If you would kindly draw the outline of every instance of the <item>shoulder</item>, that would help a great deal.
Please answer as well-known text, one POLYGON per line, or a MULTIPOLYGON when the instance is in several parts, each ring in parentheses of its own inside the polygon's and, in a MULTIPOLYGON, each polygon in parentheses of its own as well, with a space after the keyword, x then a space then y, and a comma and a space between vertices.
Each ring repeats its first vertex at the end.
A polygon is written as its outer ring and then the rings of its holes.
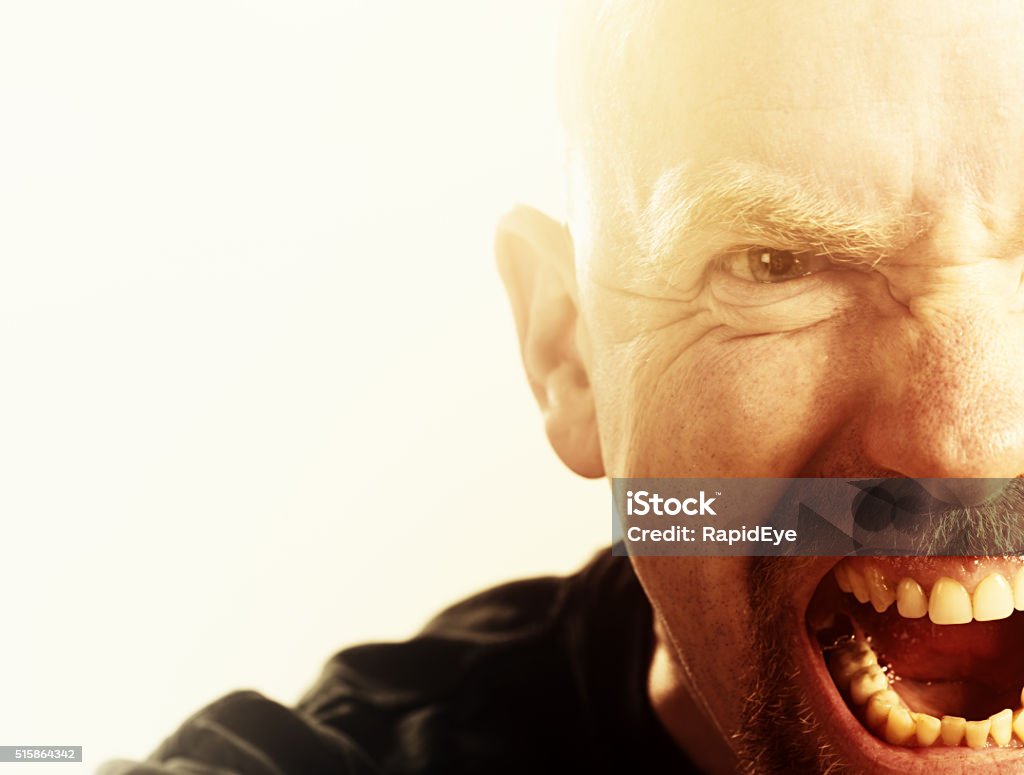
POLYGON ((97 775, 259 775, 308 775, 331 772, 340 775, 369 775, 377 771, 351 742, 301 714, 254 691, 238 691, 222 697, 191 716, 143 762, 109 761, 97 771, 97 775))
POLYGON ((626 557, 613 557, 607 548, 576 574, 566 577, 543 577, 510 582, 473 595, 438 614, 416 636, 405 642, 365 644, 341 651, 328 662, 319 679, 292 709, 251 691, 230 694, 190 717, 144 764, 112 763, 101 775, 252 775, 256 773, 362 775, 370 773, 505 771, 547 763, 534 771, 553 771, 556 763, 577 764, 590 746, 587 703, 593 701, 593 671, 613 639, 604 636, 633 622, 644 628, 650 612, 626 557))
POLYGON ((595 720, 593 704, 602 690, 594 684, 613 685, 606 671, 610 664, 626 680, 616 644, 625 643, 631 651, 644 650, 643 632, 649 631, 650 611, 627 557, 613 557, 607 548, 581 570, 568 577, 541 577, 510 582, 478 593, 437 614, 415 637, 403 643, 369 644, 347 649, 334 656, 298 707, 327 725, 358 737, 393 772, 557 771, 560 764, 572 770, 591 755, 595 720), (641 637, 629 637, 639 629, 641 637))
POLYGON ((542 668, 536 657, 544 653, 547 660, 570 660, 575 643, 584 639, 585 631, 600 627, 603 620, 614 620, 621 624, 621 612, 642 614, 649 608, 627 558, 613 557, 607 548, 573 575, 536 577, 504 583, 473 595, 445 609, 429 621, 415 637, 400 643, 373 643, 347 648, 331 658, 320 677, 298 706, 317 715, 330 713, 330 707, 340 701, 371 698, 394 700, 385 704, 398 706, 415 698, 421 702, 436 697, 457 698, 460 690, 480 688, 478 683, 500 680, 502 666, 542 668), (395 688, 394 692, 376 694, 384 686, 395 688))

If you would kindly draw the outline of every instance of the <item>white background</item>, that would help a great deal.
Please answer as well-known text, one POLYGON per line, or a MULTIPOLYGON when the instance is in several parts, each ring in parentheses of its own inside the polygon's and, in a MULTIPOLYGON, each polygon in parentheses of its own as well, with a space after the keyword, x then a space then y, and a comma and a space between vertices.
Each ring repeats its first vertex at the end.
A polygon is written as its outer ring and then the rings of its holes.
POLYGON ((187 715, 226 691, 249 686, 290 704, 302 693, 334 650, 358 641, 407 637, 438 608, 485 585, 522 575, 573 570, 610 539, 606 488, 570 475, 549 449, 520 367, 510 318, 490 254, 494 224, 504 208, 523 200, 562 214, 561 153, 554 102, 555 2, 92 2, 35 0, 0 4, 0 591, 3 615, 0 668, 0 744, 81 744, 86 764, 32 765, 31 772, 85 773, 110 756, 143 757, 187 715))

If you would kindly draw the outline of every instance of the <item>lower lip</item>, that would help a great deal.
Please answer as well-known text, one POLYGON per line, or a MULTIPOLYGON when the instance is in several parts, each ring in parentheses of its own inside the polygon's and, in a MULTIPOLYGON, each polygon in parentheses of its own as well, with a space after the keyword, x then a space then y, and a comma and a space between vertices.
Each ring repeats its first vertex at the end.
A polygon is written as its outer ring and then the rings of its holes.
POLYGON ((938 775, 945 772, 961 774, 968 766, 973 773, 980 767, 990 767, 997 772, 1011 762, 1024 770, 1024 752, 1019 749, 990 749, 979 751, 969 749, 937 746, 926 749, 905 748, 888 745, 870 734, 854 716, 845 703, 827 670, 820 650, 809 634, 805 623, 801 620, 796 628, 797 634, 793 652, 797 657, 807 690, 807 698, 814 717, 820 721, 824 732, 844 763, 851 765, 855 771, 890 775, 938 775))

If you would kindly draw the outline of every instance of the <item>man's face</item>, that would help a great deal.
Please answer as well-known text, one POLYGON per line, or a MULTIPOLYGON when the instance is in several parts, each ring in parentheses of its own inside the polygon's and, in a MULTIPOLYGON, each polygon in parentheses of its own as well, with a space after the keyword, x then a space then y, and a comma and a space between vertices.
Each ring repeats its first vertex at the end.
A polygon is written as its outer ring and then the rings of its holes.
MULTIPOLYGON (((594 107, 577 159, 576 208, 570 225, 575 240, 582 353, 592 385, 605 469, 609 476, 820 477, 1014 477, 1024 471, 1024 290, 1024 10, 1019 5, 944 3, 767 3, 760 7, 676 4, 625 22, 634 26, 615 43, 614 73, 601 75, 608 103, 594 107)), ((865 711, 831 680, 808 633, 807 609, 818 586, 831 586, 835 558, 766 562, 737 559, 634 558, 636 569, 666 629, 663 641, 689 668, 688 690, 702 696, 726 734, 738 733, 762 767, 778 766, 758 725, 775 724, 775 756, 815 758, 899 772, 997 762, 1003 754, 988 737, 983 750, 937 745, 927 749, 884 742, 885 723, 869 733, 865 711), (753 674, 781 665, 772 676, 753 674)), ((899 652, 906 686, 921 689, 909 710, 981 720, 1002 707, 1020 708, 1018 672, 989 670, 982 687, 964 654, 1001 653, 1004 630, 973 631, 961 638, 926 619, 905 619, 891 603, 878 630, 921 646, 899 652)), ((902 577, 916 578, 927 595, 939 576, 951 576, 970 593, 984 577, 998 570, 1013 584, 1011 564, 937 558, 912 564, 886 559, 860 570, 894 589, 902 577)))

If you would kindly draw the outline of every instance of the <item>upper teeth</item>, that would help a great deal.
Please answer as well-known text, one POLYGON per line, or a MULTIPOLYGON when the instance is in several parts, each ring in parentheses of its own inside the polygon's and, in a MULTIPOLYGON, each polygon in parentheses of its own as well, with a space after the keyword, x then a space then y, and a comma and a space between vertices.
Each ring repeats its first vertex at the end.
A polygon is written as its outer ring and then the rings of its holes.
POLYGON ((1007 618, 1015 610, 1024 610, 1024 567, 1017 571, 1012 584, 1003 574, 996 572, 985 577, 970 594, 959 581, 948 577, 939 578, 933 585, 930 594, 926 595, 921 585, 914 578, 906 577, 895 580, 888 578, 877 565, 869 564, 862 570, 845 560, 836 565, 834 574, 839 587, 845 592, 852 593, 860 603, 870 602, 878 612, 885 612, 895 601, 898 614, 907 618, 919 618, 927 614, 934 624, 963 624, 973 620, 984 621, 1007 618))

